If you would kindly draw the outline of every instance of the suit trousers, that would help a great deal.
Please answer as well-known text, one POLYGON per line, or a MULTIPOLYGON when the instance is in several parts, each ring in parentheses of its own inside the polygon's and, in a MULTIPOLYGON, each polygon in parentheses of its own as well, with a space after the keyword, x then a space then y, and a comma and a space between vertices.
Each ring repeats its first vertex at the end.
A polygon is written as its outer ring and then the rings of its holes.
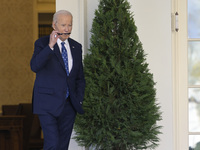
POLYGON ((43 150, 68 150, 70 140, 72 132, 75 119, 76 115, 76 112, 71 103, 70 98, 68 98, 65 103, 65 105, 63 110, 59 116, 56 116, 56 117, 50 114, 46 114, 38 115, 39 117, 41 126, 43 131, 44 139, 44 145, 43 150))

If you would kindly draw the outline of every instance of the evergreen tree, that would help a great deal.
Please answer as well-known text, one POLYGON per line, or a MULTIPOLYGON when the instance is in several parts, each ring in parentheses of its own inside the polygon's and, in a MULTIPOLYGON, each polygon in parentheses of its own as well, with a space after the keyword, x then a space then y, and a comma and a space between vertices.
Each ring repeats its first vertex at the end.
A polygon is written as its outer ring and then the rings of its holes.
POLYGON ((86 83, 85 97, 83 106, 86 114, 77 116, 75 124, 76 137, 75 138, 80 145, 88 147, 92 146, 97 150, 125 150, 154 149, 158 144, 159 140, 158 136, 161 127, 156 124, 158 120, 161 120, 161 114, 159 111, 160 108, 156 102, 156 96, 155 83, 153 80, 153 76, 148 69, 143 48, 136 32, 137 30, 132 14, 129 10, 131 5, 125 0, 100 0, 98 8, 95 12, 95 17, 93 21, 91 43, 88 55, 84 59, 84 68, 86 83))

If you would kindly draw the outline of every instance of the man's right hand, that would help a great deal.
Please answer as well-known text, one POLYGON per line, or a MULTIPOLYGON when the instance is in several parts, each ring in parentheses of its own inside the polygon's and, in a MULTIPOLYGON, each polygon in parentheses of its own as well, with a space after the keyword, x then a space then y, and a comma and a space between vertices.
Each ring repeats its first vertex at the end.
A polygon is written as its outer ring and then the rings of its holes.
POLYGON ((51 34, 50 33, 49 46, 52 50, 55 44, 56 44, 57 40, 59 37, 58 33, 57 35, 58 31, 53 30, 51 34))

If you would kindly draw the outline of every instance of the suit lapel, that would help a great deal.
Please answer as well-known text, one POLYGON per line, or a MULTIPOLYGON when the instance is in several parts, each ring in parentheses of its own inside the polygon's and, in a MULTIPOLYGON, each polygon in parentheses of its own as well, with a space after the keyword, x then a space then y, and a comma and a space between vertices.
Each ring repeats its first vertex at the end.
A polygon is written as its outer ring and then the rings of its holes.
POLYGON ((75 48, 75 47, 71 41, 70 37, 68 40, 70 48, 73 61, 71 73, 70 71, 70 75, 73 74, 74 68, 76 61, 75 48))
POLYGON ((64 61, 63 60, 58 46, 57 43, 56 43, 54 47, 54 51, 56 55, 58 58, 58 59, 62 66, 65 71, 65 69, 64 61))

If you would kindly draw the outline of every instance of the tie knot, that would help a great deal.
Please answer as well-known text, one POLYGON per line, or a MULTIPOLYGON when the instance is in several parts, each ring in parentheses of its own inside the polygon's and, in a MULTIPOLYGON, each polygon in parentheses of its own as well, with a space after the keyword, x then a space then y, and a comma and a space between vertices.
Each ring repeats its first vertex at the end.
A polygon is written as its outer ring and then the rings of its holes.
POLYGON ((61 45, 64 46, 65 42, 61 42, 61 45))

